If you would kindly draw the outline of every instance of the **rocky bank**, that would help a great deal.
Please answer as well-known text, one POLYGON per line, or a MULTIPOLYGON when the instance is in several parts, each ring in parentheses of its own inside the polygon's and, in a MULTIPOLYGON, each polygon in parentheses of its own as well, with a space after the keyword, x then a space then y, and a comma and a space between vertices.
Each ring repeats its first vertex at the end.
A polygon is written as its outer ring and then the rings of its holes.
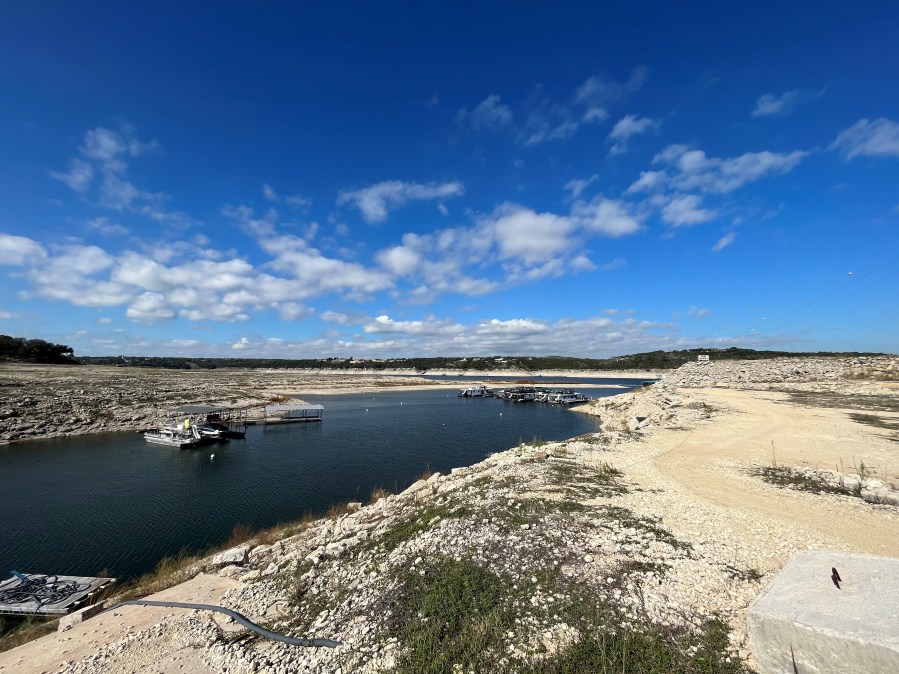
MULTIPOLYGON (((191 652, 209 672, 564 671, 579 663, 584 671, 626 644, 632 656, 652 644, 653 653, 684 671, 738 672, 753 664, 744 611, 771 576, 797 551, 812 548, 897 552, 899 509, 888 500, 860 498, 870 474, 847 476, 852 490, 799 488, 795 482, 776 484, 765 480, 757 455, 714 456, 707 469, 730 479, 725 491, 739 491, 734 503, 699 490, 666 469, 693 440, 714 447, 749 412, 773 421, 781 409, 799 420, 818 414, 807 426, 814 431, 825 422, 860 444, 888 454, 894 445, 887 432, 897 412, 896 358, 883 359, 752 361, 686 365, 654 386, 599 401, 581 410, 601 417, 603 432, 554 443, 523 444, 446 475, 426 475, 399 494, 374 494, 370 504, 350 504, 330 517, 285 528, 194 564, 190 574, 215 574, 238 582, 221 603, 276 631, 295 636, 331 638, 343 642, 337 649, 303 649, 257 638, 216 615, 202 612, 174 612, 150 627, 117 635, 91 657, 68 662, 61 653, 60 672, 137 672, 175 652, 191 652), (836 395, 845 407, 846 390, 879 402, 887 428, 849 422, 844 411, 793 400, 795 394, 836 395), (843 520, 863 538, 852 539, 816 526, 809 516, 819 510, 828 522, 843 520), (691 387, 725 387, 730 393, 723 398, 691 387), (761 407, 728 408, 761 395, 761 407)), ((848 479, 798 464, 794 470, 813 485, 848 479)), ((0 673, 17 663, 15 650, 0 656, 0 673)), ((790 441, 805 448, 818 442, 796 436, 790 441)), ((62 649, 66 631, 45 645, 62 649)), ((888 478, 880 484, 895 495, 888 478)))

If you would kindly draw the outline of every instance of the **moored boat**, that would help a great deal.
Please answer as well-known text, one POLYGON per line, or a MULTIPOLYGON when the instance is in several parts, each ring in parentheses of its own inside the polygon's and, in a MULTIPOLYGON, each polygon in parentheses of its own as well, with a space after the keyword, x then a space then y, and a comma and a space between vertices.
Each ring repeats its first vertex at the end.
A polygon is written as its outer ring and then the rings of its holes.
POLYGON ((457 396, 461 397, 490 397, 494 394, 483 385, 461 389, 457 396))
POLYGON ((144 439, 149 443, 181 448, 191 448, 200 446, 203 442, 200 433, 196 429, 179 427, 166 426, 164 425, 155 430, 144 432, 144 439))

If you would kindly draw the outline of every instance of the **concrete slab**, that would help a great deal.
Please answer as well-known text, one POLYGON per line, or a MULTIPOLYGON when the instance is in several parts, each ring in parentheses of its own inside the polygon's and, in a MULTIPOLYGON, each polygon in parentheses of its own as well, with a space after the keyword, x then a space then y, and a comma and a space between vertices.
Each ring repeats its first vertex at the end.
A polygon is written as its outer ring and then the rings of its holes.
POLYGON ((896 674, 899 670, 899 559, 829 551, 805 551, 796 554, 749 608, 748 630, 754 656, 762 674, 822 674, 854 672, 896 674), (835 584, 832 569, 836 569, 840 580, 835 584))

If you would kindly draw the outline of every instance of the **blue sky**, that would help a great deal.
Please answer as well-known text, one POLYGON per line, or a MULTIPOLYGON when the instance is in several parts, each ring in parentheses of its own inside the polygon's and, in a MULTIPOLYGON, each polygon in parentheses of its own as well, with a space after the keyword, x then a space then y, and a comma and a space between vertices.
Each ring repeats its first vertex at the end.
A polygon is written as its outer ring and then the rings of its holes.
POLYGON ((0 332, 71 344, 79 355, 119 354, 294 357, 513 354, 607 356, 663 348, 737 345, 794 350, 899 350, 899 7, 894 3, 647 3, 551 3, 525 8, 519 3, 338 3, 315 8, 294 3, 63 3, 9 2, 0 9, 0 332))

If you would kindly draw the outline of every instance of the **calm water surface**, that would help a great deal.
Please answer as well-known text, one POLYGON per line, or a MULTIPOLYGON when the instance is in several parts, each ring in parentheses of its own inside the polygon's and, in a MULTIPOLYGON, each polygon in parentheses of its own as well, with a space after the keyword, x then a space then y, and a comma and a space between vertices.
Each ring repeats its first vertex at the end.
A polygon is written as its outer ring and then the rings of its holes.
MULTIPOLYGON (((147 444, 138 433, 124 433, 37 441, 0 447, 0 576, 12 569, 34 573, 92 575, 104 570, 121 579, 150 570, 163 557, 183 550, 194 551, 224 542, 237 522, 259 529, 295 519, 307 512, 321 513, 334 503, 367 499, 375 486, 396 490, 407 487, 423 470, 442 471, 480 461, 490 452, 506 449, 525 439, 558 440, 597 430, 596 419, 554 405, 516 404, 494 399, 460 399, 451 390, 309 397, 326 407, 322 423, 250 427, 246 439, 190 451, 147 444)), ((611 395, 621 390, 581 389, 590 396, 611 395)))

